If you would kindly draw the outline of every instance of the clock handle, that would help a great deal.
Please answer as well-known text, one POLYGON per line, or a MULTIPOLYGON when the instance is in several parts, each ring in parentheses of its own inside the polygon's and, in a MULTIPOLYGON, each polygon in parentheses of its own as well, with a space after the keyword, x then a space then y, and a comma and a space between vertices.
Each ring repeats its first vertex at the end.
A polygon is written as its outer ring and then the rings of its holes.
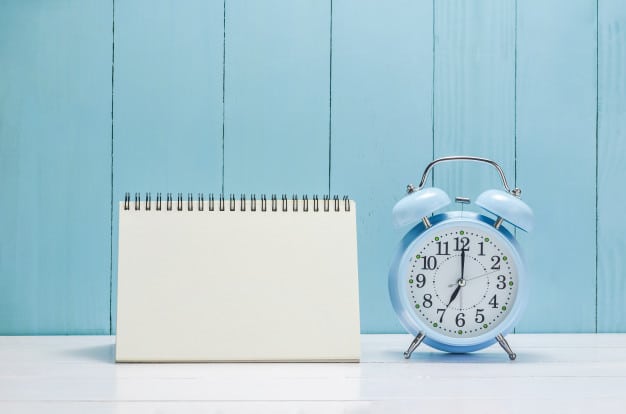
POLYGON ((425 184, 431 169, 437 164, 440 163, 454 161, 466 161, 483 162, 491 165, 497 169, 504 187, 507 192, 517 197, 521 196, 521 189, 517 188, 511 189, 509 186, 503 170, 495 161, 486 158, 471 156, 449 156, 443 157, 434 160, 428 164, 422 176, 419 186, 414 189, 411 185, 408 192, 418 191, 422 189, 425 184))

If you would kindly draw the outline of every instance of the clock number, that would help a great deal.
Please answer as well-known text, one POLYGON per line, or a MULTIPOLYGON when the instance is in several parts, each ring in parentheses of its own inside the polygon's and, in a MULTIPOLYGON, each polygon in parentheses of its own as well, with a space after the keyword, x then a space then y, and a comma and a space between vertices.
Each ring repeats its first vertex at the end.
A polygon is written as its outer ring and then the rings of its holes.
POLYGON ((484 314, 482 312, 485 310, 483 309, 478 309, 478 308, 476 309, 475 322, 479 324, 484 322, 485 318, 484 314))
POLYGON ((459 327, 463 327, 465 324, 465 318, 464 320, 465 314, 461 312, 462 313, 457 314, 456 318, 455 319, 456 325, 459 327))
POLYGON ((505 289, 506 285, 505 281, 506 279, 507 278, 503 275, 498 275, 497 280, 498 278, 498 282, 496 286, 498 290, 499 288, 500 290, 505 289))
POLYGON ((418 288, 422 288, 424 287, 426 282, 426 278, 424 274, 418 274, 416 277, 416 284, 418 288))
POLYGON ((449 255, 448 243, 447 241, 442 243, 440 240, 439 242, 437 242, 438 247, 438 251, 437 255, 449 255))
POLYGON ((455 252, 456 251, 469 251, 469 242, 470 242, 468 237, 457 237, 455 238, 456 244, 455 252))
POLYGON ((497 308, 499 305, 498 301, 497 303, 497 298, 495 294, 488 303, 493 307, 491 308, 497 308))
POLYGON ((495 255, 491 257, 491 261, 494 262, 494 263, 491 268, 491 269, 496 270, 500 270, 500 257, 496 255, 495 255))
POLYGON ((423 297, 423 305, 425 308, 429 308, 432 307, 432 295, 430 294, 425 294, 423 297))
POLYGON ((479 242, 480 250, 479 256, 485 256, 484 251, 484 242, 479 242))
POLYGON ((439 320, 439 323, 442 323, 443 321, 443 317, 445 313, 446 309, 439 308, 438 310, 437 308, 437 312, 438 314, 441 313, 439 320))
POLYGON ((434 270, 437 266, 437 261, 435 256, 425 256, 421 259, 423 259, 423 270, 434 270))

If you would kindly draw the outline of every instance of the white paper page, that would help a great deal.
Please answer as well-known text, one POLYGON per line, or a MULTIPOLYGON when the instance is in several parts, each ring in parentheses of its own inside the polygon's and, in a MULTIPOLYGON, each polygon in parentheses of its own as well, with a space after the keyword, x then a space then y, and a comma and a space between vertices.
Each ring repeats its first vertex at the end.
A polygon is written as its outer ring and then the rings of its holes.
POLYGON ((292 211, 292 201, 288 199, 288 211, 282 211, 282 201, 278 201, 278 211, 271 211, 270 200, 264 213, 257 201, 257 211, 240 211, 239 200, 236 201, 236 211, 230 211, 227 199, 225 211, 219 211, 217 201, 213 212, 204 203, 204 211, 198 211, 197 200, 192 211, 187 211, 187 200, 182 211, 164 209, 146 211, 143 201, 140 210, 135 210, 133 203, 127 211, 120 202, 118 280, 118 311, 116 360, 121 361, 353 361, 359 359, 359 314, 355 207, 352 201, 349 213, 341 200, 341 211, 335 211, 332 200, 330 211, 314 211, 309 201, 309 212, 304 212, 301 199, 297 211, 292 211))

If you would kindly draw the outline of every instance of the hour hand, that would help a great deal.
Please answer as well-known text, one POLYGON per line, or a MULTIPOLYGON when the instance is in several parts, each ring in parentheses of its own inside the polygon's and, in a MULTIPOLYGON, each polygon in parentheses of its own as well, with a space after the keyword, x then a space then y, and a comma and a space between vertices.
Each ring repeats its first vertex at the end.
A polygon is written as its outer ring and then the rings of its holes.
POLYGON ((448 304, 447 304, 446 308, 450 306, 450 305, 458 295, 460 291, 461 287, 461 284, 458 284, 456 288, 453 292, 450 299, 448 304))

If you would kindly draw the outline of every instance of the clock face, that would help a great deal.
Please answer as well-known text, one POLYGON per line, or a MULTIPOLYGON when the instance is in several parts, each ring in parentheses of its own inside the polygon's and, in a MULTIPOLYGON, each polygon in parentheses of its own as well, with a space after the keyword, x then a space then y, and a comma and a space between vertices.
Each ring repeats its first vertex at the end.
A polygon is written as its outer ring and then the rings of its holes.
POLYGON ((410 256, 403 283, 414 315, 426 326, 447 337, 456 338, 472 338, 480 336, 497 327, 512 310, 518 291, 518 268, 515 262, 516 254, 499 231, 489 226, 465 222, 461 223, 442 223, 427 230, 408 247, 410 256))

